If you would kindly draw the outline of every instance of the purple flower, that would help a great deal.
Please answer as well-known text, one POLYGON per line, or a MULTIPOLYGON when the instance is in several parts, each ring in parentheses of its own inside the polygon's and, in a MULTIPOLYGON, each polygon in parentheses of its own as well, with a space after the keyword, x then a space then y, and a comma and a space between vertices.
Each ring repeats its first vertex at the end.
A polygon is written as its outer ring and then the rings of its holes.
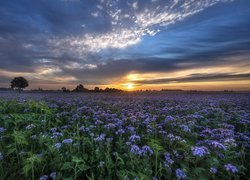
POLYGON ((216 148, 223 150, 226 150, 226 147, 222 144, 216 141, 211 141, 211 145, 216 148))
POLYGON ((32 135, 30 138, 33 140, 35 140, 37 137, 37 135, 32 135))
POLYGON ((201 157, 205 156, 205 155, 210 153, 208 149, 206 147, 202 146, 198 147, 199 146, 195 146, 191 148, 192 152, 193 155, 196 156, 201 157))
POLYGON ((2 133, 6 131, 6 129, 2 127, 0 127, 0 133, 2 133))
POLYGON ((216 174, 218 172, 217 168, 211 167, 210 170, 211 173, 216 174))
POLYGON ((185 172, 180 169, 176 169, 176 175, 177 179, 185 179, 187 177, 185 173, 185 172))
POLYGON ((69 144, 73 142, 74 141, 70 138, 66 139, 65 139, 61 142, 64 144, 69 144))
POLYGON ((3 160, 4 156, 3 158, 3 154, 4 153, 0 152, 0 161, 3 160))
POLYGON ((130 152, 133 154, 137 155, 141 155, 141 153, 142 153, 140 148, 136 145, 132 145, 130 149, 130 152))
POLYGON ((51 139, 55 139, 56 138, 64 136, 63 135, 63 133, 58 132, 54 132, 52 136, 51 135, 51 139))
POLYGON ((62 144, 61 143, 57 143, 53 146, 56 147, 58 149, 60 149, 62 144))
POLYGON ((102 133, 102 135, 101 133, 98 137, 94 138, 94 141, 103 141, 105 139, 106 135, 102 133))
POLYGON ((78 114, 74 114, 73 116, 72 114, 72 120, 74 121, 78 119, 79 117, 79 115, 78 114))
POLYGON ((175 118, 169 115, 170 116, 166 116, 165 121, 165 122, 174 121, 175 119, 175 118))
POLYGON ((145 145, 142 147, 141 153, 142 151, 142 154, 146 155, 147 154, 152 155, 153 153, 153 151, 149 146, 145 145))
POLYGON ((110 123, 104 126, 106 129, 111 129, 116 127, 116 125, 112 123, 110 123))
POLYGON ((180 127, 181 127, 183 131, 187 132, 191 132, 190 128, 189 127, 185 125, 181 125, 180 127))
POLYGON ((51 174, 50 172, 50 176, 53 180, 57 179, 56 178, 57 173, 56 172, 52 172, 51 174))
POLYGON ((133 133, 135 132, 135 128, 131 126, 130 126, 126 128, 128 129, 128 130, 133 133))
POLYGON ((48 178, 48 176, 46 175, 44 175, 40 177, 39 180, 47 180, 48 178))
POLYGON ((165 153, 165 159, 164 166, 169 167, 169 165, 173 164, 175 162, 171 159, 171 155, 169 153, 165 153))
POLYGON ((141 137, 140 139, 140 136, 136 135, 131 135, 133 136, 130 136, 129 140, 133 142, 137 141, 136 140, 140 141, 141 137))
POLYGON ((124 134, 126 132, 122 129, 120 129, 115 132, 116 135, 120 134, 124 134))
POLYGON ((129 146, 129 145, 133 144, 129 141, 125 143, 125 144, 129 146))
POLYGON ((57 128, 51 128, 51 132, 53 133, 57 131, 57 128))
POLYGON ((237 167, 231 164, 226 164, 228 165, 224 165, 225 169, 228 171, 232 172, 233 173, 237 173, 238 171, 237 167))

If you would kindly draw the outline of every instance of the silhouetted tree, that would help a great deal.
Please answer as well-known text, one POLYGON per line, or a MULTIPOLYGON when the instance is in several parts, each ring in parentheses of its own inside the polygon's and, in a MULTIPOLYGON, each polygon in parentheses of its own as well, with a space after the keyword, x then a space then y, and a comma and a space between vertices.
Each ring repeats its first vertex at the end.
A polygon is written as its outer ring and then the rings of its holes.
POLYGON ((99 92, 100 90, 100 88, 99 87, 95 87, 94 90, 94 92, 99 92))
POLYGON ((25 88, 29 86, 28 81, 23 77, 15 77, 11 82, 11 88, 14 89, 18 89, 19 92, 25 88))
POLYGON ((70 92, 70 90, 65 87, 60 88, 62 89, 62 92, 70 92))
POLYGON ((82 84, 78 84, 80 85, 77 85, 75 89, 74 88, 73 92, 86 92, 89 90, 85 88, 84 87, 82 84))
POLYGON ((107 88, 109 87, 105 88, 104 92, 122 92, 124 91, 119 89, 113 88, 107 88))

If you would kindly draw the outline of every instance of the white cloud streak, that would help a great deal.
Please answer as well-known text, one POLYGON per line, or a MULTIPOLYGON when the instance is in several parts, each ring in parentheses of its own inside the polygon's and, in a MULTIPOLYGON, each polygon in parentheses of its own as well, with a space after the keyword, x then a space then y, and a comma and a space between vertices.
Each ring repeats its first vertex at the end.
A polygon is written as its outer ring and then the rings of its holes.
MULTIPOLYGON (((138 2, 133 3, 130 7, 129 14, 128 12, 124 13, 123 9, 119 9, 117 5, 117 1, 108 0, 107 2, 101 2, 107 4, 105 9, 110 16, 111 19, 112 29, 110 32, 103 34, 98 34, 98 35, 89 33, 81 36, 71 36, 64 39, 54 39, 50 40, 50 44, 52 44, 58 48, 67 46, 72 50, 79 53, 79 55, 83 55, 87 53, 96 53, 102 50, 109 48, 119 48, 117 49, 125 48, 129 46, 134 45, 140 42, 143 36, 148 35, 153 36, 159 32, 163 27, 165 28, 169 25, 175 23, 184 19, 190 16, 202 11, 207 8, 221 2, 228 2, 233 0, 191 0, 187 1, 179 0, 175 0, 166 2, 165 6, 155 6, 155 1, 147 8, 139 12, 137 10, 139 6, 138 2), (124 27, 123 22, 127 17, 131 22, 129 27, 127 26, 124 27)), ((99 11, 95 11, 90 14, 96 18, 102 13, 99 11)), ((99 8, 104 6, 97 5, 98 10, 99 8)))

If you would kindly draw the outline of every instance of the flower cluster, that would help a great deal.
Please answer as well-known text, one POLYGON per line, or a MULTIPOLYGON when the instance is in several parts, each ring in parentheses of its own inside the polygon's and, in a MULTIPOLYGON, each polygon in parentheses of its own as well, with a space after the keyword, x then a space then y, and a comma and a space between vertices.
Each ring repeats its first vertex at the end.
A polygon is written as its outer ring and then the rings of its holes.
POLYGON ((207 148, 203 146, 195 146, 191 148, 192 152, 193 155, 198 157, 202 157, 205 156, 205 155, 210 153, 208 149, 209 148, 207 148))

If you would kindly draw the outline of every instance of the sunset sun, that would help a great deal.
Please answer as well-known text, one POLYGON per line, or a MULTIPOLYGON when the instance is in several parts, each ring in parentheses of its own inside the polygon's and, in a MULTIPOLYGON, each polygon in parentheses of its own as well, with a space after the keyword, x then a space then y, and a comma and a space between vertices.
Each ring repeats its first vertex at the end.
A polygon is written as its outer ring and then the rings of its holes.
POLYGON ((130 90, 134 89, 134 85, 131 83, 129 83, 125 85, 126 89, 130 90))

